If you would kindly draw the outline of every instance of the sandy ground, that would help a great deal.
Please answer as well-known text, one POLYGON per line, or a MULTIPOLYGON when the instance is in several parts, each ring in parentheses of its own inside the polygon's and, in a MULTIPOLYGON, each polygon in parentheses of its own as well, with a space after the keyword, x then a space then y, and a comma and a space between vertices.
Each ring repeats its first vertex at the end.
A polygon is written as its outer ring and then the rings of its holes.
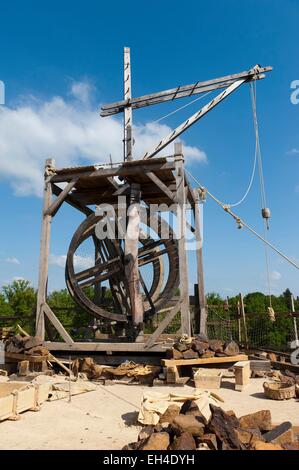
MULTIPOLYGON (((163 392, 175 391, 182 392, 183 387, 157 387, 153 388, 138 386, 116 385, 98 386, 96 391, 72 397, 71 404, 66 400, 51 402, 45 402, 39 412, 24 412, 20 421, 5 421, 0 423, 1 438, 0 443, 0 449, 83 449, 101 449, 108 450, 121 449, 126 443, 136 441, 139 428, 132 424, 136 418, 143 392, 152 390, 163 392)), ((234 391, 234 384, 232 379, 224 379, 221 390, 216 391, 225 401, 222 407, 226 410, 233 409, 238 416, 262 409, 270 409, 274 424, 289 420, 295 425, 299 425, 299 402, 295 399, 284 401, 276 401, 264 399, 262 385, 264 379, 251 379, 251 383, 245 391, 241 392, 234 391)))

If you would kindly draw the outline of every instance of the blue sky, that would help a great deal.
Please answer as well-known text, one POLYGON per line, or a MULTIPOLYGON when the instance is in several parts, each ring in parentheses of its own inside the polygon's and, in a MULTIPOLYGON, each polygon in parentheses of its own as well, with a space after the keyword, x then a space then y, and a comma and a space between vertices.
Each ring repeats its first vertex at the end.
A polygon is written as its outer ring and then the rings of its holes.
MULTIPOLYGON (((69 1, 27 1, 1 2, 1 18, 0 41, 1 46, 0 79, 6 84, 6 107, 0 107, 0 199, 2 219, 0 237, 0 285, 17 277, 29 278, 35 286, 37 281, 41 207, 41 171, 44 159, 52 155, 58 165, 105 161, 111 151, 114 161, 120 161, 120 121, 99 119, 97 112, 99 104, 122 99, 122 50, 124 46, 131 46, 133 77, 133 96, 246 70, 257 63, 274 67, 273 72, 257 84, 257 102, 267 195, 272 214, 269 239, 291 257, 298 260, 299 142, 298 129, 299 107, 290 103, 291 81, 299 79, 298 31, 299 5, 296 0, 281 0, 215 1, 210 6, 204 1, 174 1, 129 2, 69 1)), ((242 197, 250 178, 254 149, 254 137, 250 104, 249 87, 244 86, 183 136, 188 168, 198 179, 222 200, 232 202, 242 197)), ((217 291, 224 295, 266 289, 264 253, 263 245, 246 232, 237 230, 233 221, 209 199, 204 208, 204 259, 207 291, 217 291)), ((177 102, 135 111, 136 137, 136 154, 196 110, 203 102, 197 103, 166 119, 154 128, 147 125, 185 102, 177 102)), ((49 288, 63 287, 63 259, 71 235, 81 218, 65 207, 53 224, 52 259, 49 288)), ((299 295, 299 272, 271 253, 270 258, 274 294, 288 287, 299 295)), ((248 200, 235 211, 252 225, 262 232, 257 179, 248 200)), ((195 270, 191 260, 190 282, 194 282, 195 270)))

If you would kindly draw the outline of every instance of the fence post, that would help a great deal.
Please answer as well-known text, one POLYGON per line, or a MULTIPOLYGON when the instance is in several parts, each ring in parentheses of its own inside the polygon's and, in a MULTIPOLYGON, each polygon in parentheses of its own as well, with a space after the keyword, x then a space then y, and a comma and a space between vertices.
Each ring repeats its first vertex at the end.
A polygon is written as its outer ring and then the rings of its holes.
MULTIPOLYGON (((293 316, 294 331, 296 344, 296 348, 299 345, 298 340, 298 334, 297 325, 296 316, 293 316)), ((294 314, 295 312, 294 297, 292 293, 291 298, 291 305, 292 313, 294 314)))
POLYGON ((240 292, 239 296, 240 298, 240 304, 242 317, 244 326, 245 344, 245 345, 248 350, 248 340, 247 329, 246 318, 244 304, 243 296, 240 292))
POLYGON ((238 320, 237 318, 238 324, 238 341, 240 344, 242 340, 241 327, 241 316, 240 301, 238 301, 237 306, 238 320))

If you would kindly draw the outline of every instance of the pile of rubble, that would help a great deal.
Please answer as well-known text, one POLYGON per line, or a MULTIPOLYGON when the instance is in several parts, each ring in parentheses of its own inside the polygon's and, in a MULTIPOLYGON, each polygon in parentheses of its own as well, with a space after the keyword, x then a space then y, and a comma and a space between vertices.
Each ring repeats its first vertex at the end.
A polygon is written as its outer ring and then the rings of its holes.
POLYGON ((88 357, 83 359, 76 359, 72 364, 72 371, 76 377, 80 373, 85 374, 88 379, 102 382, 105 385, 116 383, 133 384, 139 383, 146 384, 152 384, 155 377, 157 377, 161 371, 161 367, 159 366, 143 365, 137 364, 131 361, 127 361, 116 367, 101 365, 95 363, 92 357, 88 357))
POLYGON ((233 341, 227 342, 217 339, 210 340, 202 333, 191 338, 185 335, 175 342, 172 348, 167 351, 167 355, 169 359, 186 359, 207 358, 229 356, 234 356, 239 354, 239 346, 233 341))
POLYGON ((237 418, 233 411, 225 412, 221 407, 210 404, 210 415, 209 420, 201 413, 196 403, 191 400, 186 400, 181 407, 174 403, 169 406, 165 413, 161 416, 158 424, 150 426, 144 426, 139 434, 137 442, 131 443, 124 447, 123 450, 206 450, 299 450, 299 437, 290 422, 284 422, 277 426, 273 426, 270 410, 263 410, 237 418))
POLYGON ((35 356, 46 356, 49 354, 49 350, 43 346, 43 342, 41 338, 37 336, 28 336, 16 335, 9 338, 5 341, 5 350, 7 353, 22 354, 30 355, 35 356))

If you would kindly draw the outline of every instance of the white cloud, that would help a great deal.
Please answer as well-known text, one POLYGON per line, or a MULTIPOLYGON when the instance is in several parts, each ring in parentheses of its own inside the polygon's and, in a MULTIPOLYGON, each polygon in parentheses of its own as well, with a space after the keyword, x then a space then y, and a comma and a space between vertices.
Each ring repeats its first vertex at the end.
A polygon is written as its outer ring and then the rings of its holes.
POLYGON ((91 95, 93 90, 93 86, 88 82, 86 81, 84 82, 73 82, 71 87, 70 94, 75 98, 81 102, 87 104, 91 103, 90 102, 91 95))
POLYGON ((16 276, 12 278, 12 281, 21 281, 25 280, 24 277, 20 276, 16 276))
POLYGON ((20 261, 15 257, 9 257, 4 260, 8 263, 18 265, 20 265, 20 261))
MULTIPOLYGON (((122 161, 122 138, 123 127, 121 118, 112 117, 100 118, 96 106, 92 106, 92 86, 86 82, 72 83, 68 100, 58 96, 46 101, 40 101, 31 96, 27 100, 23 100, 14 108, 4 107, 0 108, 0 177, 9 181, 17 195, 41 195, 43 180, 43 167, 45 159, 50 157, 55 158, 57 167, 65 167, 83 164, 99 163, 109 161, 110 153, 114 162, 122 161)), ((154 124, 141 125, 135 121, 134 135, 135 143, 133 151, 136 159, 157 144, 161 138, 170 132, 170 128, 166 125, 154 124)), ((186 160, 202 162, 206 161, 206 154, 197 147, 185 145, 184 150, 186 160)), ((164 155, 173 153, 173 147, 163 150, 164 155)))
MULTIPOLYGON (((94 266, 94 259, 90 256, 86 256, 86 257, 78 255, 74 255, 74 264, 75 268, 81 269, 83 270, 88 268, 94 266)), ((49 258, 49 264, 60 267, 65 268, 66 260, 66 255, 57 255, 51 254, 49 258)))
POLYGON ((270 277, 271 281, 279 281, 281 278, 282 277, 280 272, 276 271, 272 271, 270 274, 270 277))
POLYGON ((64 268, 66 263, 66 255, 58 255, 50 254, 49 259, 49 264, 52 265, 64 268))
POLYGON ((289 156, 290 155, 299 155, 299 149, 297 148, 293 148, 287 152, 289 156))

